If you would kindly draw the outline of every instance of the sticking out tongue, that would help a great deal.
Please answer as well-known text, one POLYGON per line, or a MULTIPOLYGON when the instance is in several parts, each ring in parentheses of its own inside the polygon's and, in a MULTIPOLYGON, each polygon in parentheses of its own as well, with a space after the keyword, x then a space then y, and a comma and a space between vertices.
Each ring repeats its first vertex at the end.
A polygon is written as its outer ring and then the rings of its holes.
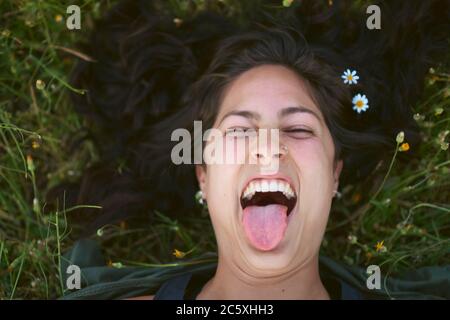
POLYGON ((250 241, 252 245, 258 249, 266 251, 270 250, 276 247, 283 238, 287 225, 287 207, 283 205, 275 204, 263 206, 248 206, 243 211, 243 223, 246 235, 250 241))

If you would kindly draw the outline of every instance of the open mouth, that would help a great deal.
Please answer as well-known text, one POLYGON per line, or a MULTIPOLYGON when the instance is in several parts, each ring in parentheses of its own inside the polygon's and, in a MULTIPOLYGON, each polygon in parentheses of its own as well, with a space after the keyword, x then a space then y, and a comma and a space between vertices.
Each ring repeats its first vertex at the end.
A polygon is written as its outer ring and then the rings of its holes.
POLYGON ((246 235, 252 245, 259 250, 266 251, 274 249, 282 240, 287 227, 288 217, 294 208, 297 202, 297 196, 292 186, 286 181, 279 179, 268 180, 266 179, 257 179, 250 182, 241 194, 240 202, 243 210, 243 224, 246 235))
POLYGON ((291 186, 287 182, 280 180, 264 180, 263 179, 250 182, 243 192, 240 201, 242 209, 244 209, 249 206, 266 206, 272 204, 282 205, 287 207, 287 216, 291 213, 297 201, 297 197, 291 186))

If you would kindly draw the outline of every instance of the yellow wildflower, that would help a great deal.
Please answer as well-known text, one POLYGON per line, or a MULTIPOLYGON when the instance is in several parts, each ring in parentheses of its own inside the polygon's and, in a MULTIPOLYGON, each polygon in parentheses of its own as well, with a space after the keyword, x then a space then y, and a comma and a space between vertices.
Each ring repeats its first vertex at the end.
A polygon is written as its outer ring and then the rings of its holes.
POLYGON ((409 144, 407 143, 402 143, 400 147, 399 146, 399 151, 402 152, 408 151, 410 148, 409 144))
POLYGON ((387 250, 385 246, 384 245, 384 240, 380 241, 382 242, 377 242, 376 247, 375 245, 376 251, 377 252, 385 252, 387 250))
POLYGON ((173 255, 177 258, 179 258, 180 259, 185 257, 186 253, 178 250, 176 249, 174 249, 173 255))

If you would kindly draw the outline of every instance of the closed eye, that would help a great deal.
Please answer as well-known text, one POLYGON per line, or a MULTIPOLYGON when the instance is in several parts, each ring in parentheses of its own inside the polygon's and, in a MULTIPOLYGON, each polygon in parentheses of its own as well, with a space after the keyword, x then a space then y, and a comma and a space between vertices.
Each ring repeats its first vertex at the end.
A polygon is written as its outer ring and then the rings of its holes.
POLYGON ((253 128, 241 127, 232 127, 234 128, 230 128, 226 129, 225 135, 230 136, 234 136, 238 137, 242 136, 246 136, 250 134, 252 134, 256 132, 253 128))
POLYGON ((312 130, 304 128, 290 128, 282 130, 283 132, 288 134, 288 135, 294 137, 292 138, 301 139, 307 138, 313 136, 314 136, 314 132, 312 130))

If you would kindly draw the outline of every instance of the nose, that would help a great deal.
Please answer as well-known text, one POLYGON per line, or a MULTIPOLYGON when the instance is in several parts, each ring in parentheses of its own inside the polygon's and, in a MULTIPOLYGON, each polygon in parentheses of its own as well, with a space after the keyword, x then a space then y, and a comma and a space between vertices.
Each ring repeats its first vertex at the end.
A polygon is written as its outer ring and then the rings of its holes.
POLYGON ((287 147, 284 145, 280 145, 278 149, 279 150, 273 150, 277 148, 268 147, 270 148, 259 148, 257 147, 252 150, 251 154, 254 159, 258 161, 270 160, 274 158, 278 159, 282 159, 286 157, 287 153, 287 147))
POLYGON ((264 139, 264 136, 259 136, 256 142, 252 144, 250 151, 250 156, 252 159, 252 163, 264 165, 271 165, 271 163, 275 161, 277 162, 287 157, 288 149, 286 145, 280 142, 278 131, 274 134, 270 133, 270 139, 264 139))

